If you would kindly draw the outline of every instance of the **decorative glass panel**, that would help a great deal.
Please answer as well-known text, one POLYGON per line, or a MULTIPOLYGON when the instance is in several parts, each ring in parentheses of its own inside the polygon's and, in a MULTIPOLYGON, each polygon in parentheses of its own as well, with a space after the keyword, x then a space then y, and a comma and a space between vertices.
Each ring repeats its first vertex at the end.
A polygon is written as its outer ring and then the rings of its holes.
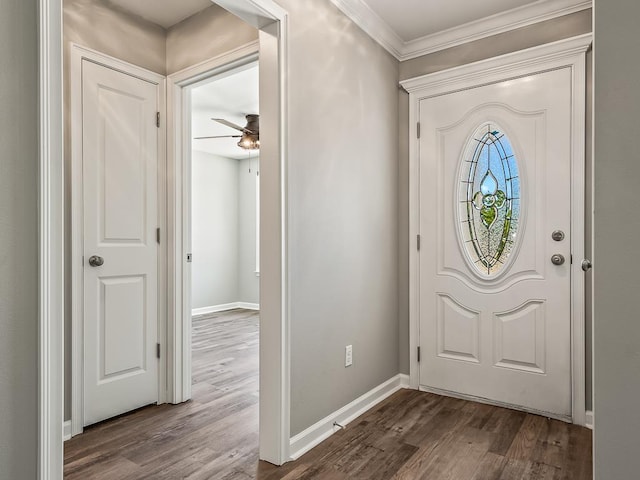
POLYGON ((494 276, 503 269, 512 251, 516 240, 520 215, 520 183, 518 166, 510 141, 500 127, 491 123, 480 126, 474 133, 468 144, 460 171, 460 202, 459 217, 464 246, 471 261, 479 273, 488 276, 494 276))

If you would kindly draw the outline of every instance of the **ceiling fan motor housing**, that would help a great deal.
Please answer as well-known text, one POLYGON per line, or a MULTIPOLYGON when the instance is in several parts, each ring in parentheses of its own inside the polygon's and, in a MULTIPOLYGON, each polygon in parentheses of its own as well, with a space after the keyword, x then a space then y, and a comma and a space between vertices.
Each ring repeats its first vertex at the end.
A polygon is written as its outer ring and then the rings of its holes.
POLYGON ((244 128, 244 132, 240 140, 237 145, 242 148, 249 150, 259 149, 259 115, 255 114, 246 114, 247 124, 244 128))
POLYGON ((259 115, 257 114, 248 114, 246 115, 247 123, 246 128, 244 129, 249 130, 257 135, 259 135, 259 115))

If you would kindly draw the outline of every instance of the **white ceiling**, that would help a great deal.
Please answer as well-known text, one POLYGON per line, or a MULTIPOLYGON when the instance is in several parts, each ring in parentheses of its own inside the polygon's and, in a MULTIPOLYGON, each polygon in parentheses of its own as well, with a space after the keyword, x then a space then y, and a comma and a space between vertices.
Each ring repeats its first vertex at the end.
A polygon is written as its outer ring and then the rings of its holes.
POLYGON ((110 0, 111 3, 128 12, 139 16, 164 28, 168 28, 212 5, 212 0, 110 0))
MULTIPOLYGON (((259 87, 258 80, 258 64, 254 63, 240 70, 236 70, 228 75, 218 77, 208 84, 196 87, 192 91, 192 137, 223 135, 235 135, 241 133, 236 130, 211 120, 211 118, 222 118, 241 126, 246 126, 245 114, 258 114, 259 103, 258 98, 259 87)), ((225 138, 221 139, 192 140, 192 149, 209 153, 229 158, 240 159, 249 157, 249 152, 237 146, 238 138, 225 138)), ((256 152, 250 154, 255 157, 256 152)))
POLYGON ((409 41, 499 13, 531 3, 535 3, 536 0, 484 0, 480 1, 458 0, 427 1, 423 0, 364 0, 369 7, 388 24, 403 41, 409 41))

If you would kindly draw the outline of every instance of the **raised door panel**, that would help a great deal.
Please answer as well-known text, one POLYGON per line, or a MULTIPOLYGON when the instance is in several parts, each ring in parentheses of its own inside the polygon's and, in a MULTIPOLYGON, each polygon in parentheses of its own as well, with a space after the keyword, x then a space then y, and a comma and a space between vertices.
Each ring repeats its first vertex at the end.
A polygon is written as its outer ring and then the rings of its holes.
POLYGON ((145 373, 147 366, 147 346, 150 342, 147 337, 146 292, 146 278, 142 276, 116 277, 101 279, 101 303, 99 336, 98 343, 100 351, 100 367, 99 382, 115 380, 122 377, 145 373))
POLYGON ((531 301, 518 308, 508 312, 494 313, 494 341, 495 355, 494 362, 495 366, 536 373, 546 373, 545 367, 546 363, 546 310, 544 301, 531 301))
POLYGON ((148 171, 145 152, 147 127, 145 120, 145 99, 125 92, 99 86, 98 97, 101 128, 99 168, 104 172, 100 209, 103 222, 99 223, 102 233, 99 237, 102 243, 144 243, 146 230, 146 195, 148 171))
POLYGON ((447 295, 438 295, 437 322, 438 355, 439 357, 475 363, 479 363, 479 312, 466 308, 447 295))

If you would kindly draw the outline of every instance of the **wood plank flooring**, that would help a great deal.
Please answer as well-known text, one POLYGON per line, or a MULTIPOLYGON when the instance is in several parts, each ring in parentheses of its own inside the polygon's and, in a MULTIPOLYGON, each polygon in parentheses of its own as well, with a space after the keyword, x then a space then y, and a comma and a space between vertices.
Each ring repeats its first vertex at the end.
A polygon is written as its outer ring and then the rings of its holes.
POLYGON ((401 390, 296 461, 279 467, 258 461, 258 319, 257 312, 236 310, 194 319, 193 400, 185 404, 148 407, 90 428, 65 444, 65 480, 96 479, 133 480, 141 479, 292 480, 387 480, 591 480, 591 432, 583 428, 525 413, 411 390, 401 390))
POLYGON ((250 478, 242 472, 254 468, 258 460, 258 343, 259 322, 258 311, 237 310, 193 317, 192 366, 193 377, 192 400, 180 405, 150 406, 88 428, 84 433, 65 443, 65 479, 72 480, 103 479, 107 480, 170 479, 250 478))

